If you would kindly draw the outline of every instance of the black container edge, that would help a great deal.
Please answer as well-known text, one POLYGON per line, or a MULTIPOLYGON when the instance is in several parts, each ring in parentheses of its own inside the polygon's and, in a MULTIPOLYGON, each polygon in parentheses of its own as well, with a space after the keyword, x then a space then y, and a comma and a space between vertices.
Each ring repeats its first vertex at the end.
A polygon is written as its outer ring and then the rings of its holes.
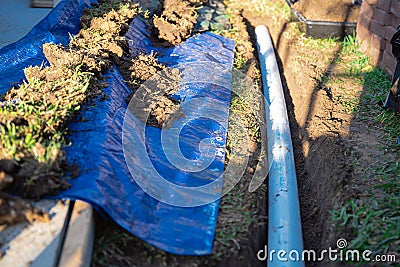
POLYGON ((308 20, 301 14, 294 9, 293 5, 289 0, 285 0, 289 6, 291 10, 292 14, 294 14, 295 18, 291 17, 296 21, 301 22, 305 27, 305 31, 306 35, 316 38, 336 38, 343 39, 347 35, 351 35, 355 32, 357 24, 356 22, 338 22, 322 21, 308 20))

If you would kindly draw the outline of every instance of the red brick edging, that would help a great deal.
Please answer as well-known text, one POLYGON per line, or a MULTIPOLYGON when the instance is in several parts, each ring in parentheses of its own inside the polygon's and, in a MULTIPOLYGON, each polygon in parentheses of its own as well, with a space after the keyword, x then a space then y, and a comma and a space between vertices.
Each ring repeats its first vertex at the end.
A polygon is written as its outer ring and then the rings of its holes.
POLYGON ((395 58, 392 54, 390 40, 400 23, 400 0, 363 0, 360 12, 359 20, 357 26, 357 39, 360 44, 360 50, 368 54, 371 59, 371 64, 381 67, 383 69, 392 77, 397 62, 395 58))

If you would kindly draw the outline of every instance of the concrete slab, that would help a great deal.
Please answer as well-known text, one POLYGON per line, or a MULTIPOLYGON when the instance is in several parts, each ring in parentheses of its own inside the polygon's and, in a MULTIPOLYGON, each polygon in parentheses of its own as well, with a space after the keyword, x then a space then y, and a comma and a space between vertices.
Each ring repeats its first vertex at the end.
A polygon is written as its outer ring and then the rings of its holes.
POLYGON ((88 204, 81 201, 76 201, 74 207, 71 217, 60 257, 59 267, 69 267, 73 266, 80 267, 89 267, 91 263, 91 257, 93 248, 94 236, 93 208, 88 204))
POLYGON ((6 45, 17 41, 24 36, 42 19, 53 9, 49 8, 30 8, 30 0, 0 0, 0 49, 6 45))
POLYGON ((66 202, 51 200, 43 200, 36 203, 35 206, 48 211, 51 219, 50 222, 21 223, 14 225, 0 228, 0 249, 3 255, 0 259, 0 267, 55 267, 89 267, 91 262, 91 256, 93 247, 94 235, 94 230, 93 211, 91 206, 82 201, 66 202), (68 212, 70 207, 72 212, 68 212))
POLYGON ((35 222, 31 224, 27 223, 21 223, 1 229, 0 236, 1 249, 3 256, 0 260, 0 267, 6 267, 10 266, 17 267, 21 267, 32 266, 33 262, 38 259, 45 259, 40 266, 53 266, 53 260, 55 257, 60 238, 60 233, 67 215, 68 203, 64 204, 60 201, 43 200, 35 204, 39 207, 48 211, 51 219, 50 222, 35 222))

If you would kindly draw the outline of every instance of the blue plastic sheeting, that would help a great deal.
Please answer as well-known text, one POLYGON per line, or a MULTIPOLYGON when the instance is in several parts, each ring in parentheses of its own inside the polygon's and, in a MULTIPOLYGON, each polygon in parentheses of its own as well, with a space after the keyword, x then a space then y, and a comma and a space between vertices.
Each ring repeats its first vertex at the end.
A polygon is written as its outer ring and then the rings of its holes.
MULTIPOLYGON (((139 177, 132 177, 131 173, 151 181, 152 175, 151 171, 155 170, 166 179, 177 184, 189 186, 199 186, 214 180, 220 176, 224 169, 224 151, 230 95, 230 70, 227 77, 220 76, 223 81, 210 84, 202 82, 190 83, 178 92, 179 97, 187 102, 196 97, 209 97, 225 103, 225 109, 218 111, 225 121, 219 119, 217 124, 214 120, 201 118, 194 120, 183 128, 175 123, 173 127, 181 128, 180 141, 182 152, 188 158, 196 158, 200 139, 210 138, 219 141, 217 146, 221 152, 207 168, 199 172, 183 172, 168 161, 161 146, 161 129, 153 127, 146 127, 145 139, 140 137, 142 122, 135 118, 131 118, 128 131, 146 147, 147 151, 135 151, 128 155, 128 165, 125 161, 122 144, 122 134, 127 105, 124 100, 130 92, 117 70, 107 74, 110 86, 105 92, 110 96, 108 100, 98 102, 97 107, 84 110, 81 115, 88 123, 73 123, 69 127, 74 133, 71 137, 73 145, 67 149, 67 155, 80 167, 82 174, 72 182, 72 188, 61 194, 61 196, 85 200, 102 209, 120 225, 140 238, 168 252, 186 255, 201 255, 211 253, 219 204, 219 200, 197 207, 177 207, 160 202, 147 194, 135 181, 139 177), (147 152, 152 163, 145 161, 147 152), (217 84, 226 84, 225 88, 217 84)), ((195 73, 213 71, 206 68, 211 59, 230 69, 232 65, 234 44, 230 40, 208 33, 190 39, 176 48, 157 50, 161 55, 160 61, 170 66, 197 62, 202 64, 203 69, 190 69, 195 73)), ((128 35, 131 42, 137 46, 140 42, 146 43, 146 50, 151 49, 144 31, 131 31, 128 35)), ((141 20, 134 20, 132 28, 144 30, 141 20)), ((207 110, 203 108, 202 112, 206 115, 207 110)))
POLYGON ((89 7, 91 2, 98 2, 93 0, 63 0, 24 37, 20 40, 4 47, 0 51, 0 94, 5 93, 13 83, 20 81, 24 76, 23 71, 24 67, 40 65, 46 62, 42 49, 42 45, 46 43, 57 43, 68 44, 70 37, 68 33, 75 34, 79 32, 79 22, 83 9, 89 7))
MULTIPOLYGON (((212 249, 219 203, 218 198, 208 204, 194 207, 182 207, 166 204, 144 192, 137 182, 152 178, 152 170, 169 182, 190 187, 200 186, 215 182, 217 190, 214 195, 219 196, 222 186, 222 180, 218 179, 224 171, 224 153, 230 96, 231 73, 234 45, 232 40, 208 33, 191 38, 183 44, 173 48, 163 49, 153 47, 143 23, 136 18, 127 35, 131 49, 141 49, 149 53, 158 52, 160 62, 172 67, 177 67, 184 73, 179 92, 174 97, 184 100, 181 107, 185 114, 184 118, 194 116, 191 120, 179 119, 173 122, 171 129, 180 128, 179 137, 179 145, 185 158, 194 160, 205 151, 198 151, 203 140, 211 140, 215 150, 210 150, 206 156, 213 159, 207 167, 198 172, 184 171, 171 163, 162 147, 162 129, 146 126, 128 112, 125 99, 131 92, 118 71, 114 68, 105 74, 110 87, 103 89, 109 98, 96 101, 96 107, 83 107, 75 122, 69 123, 72 145, 66 148, 68 160, 76 164, 81 170, 80 176, 73 180, 71 189, 62 192, 58 197, 84 200, 106 214, 127 230, 145 241, 168 252, 185 255, 202 255, 211 253, 212 249), (129 147, 123 146, 123 130, 129 134, 124 138, 139 140, 139 147, 145 147, 145 151, 129 151, 129 147), (218 104, 218 113, 211 103, 198 104, 193 113, 185 103, 203 98, 214 99, 218 104), (211 112, 215 117, 207 116, 211 112), (126 127, 127 117, 129 122, 126 127)), ((7 59, 7 66, 1 65, 0 88, 7 88, 7 83, 21 79, 23 74, 19 68, 41 64, 44 59, 40 46, 46 42, 68 42, 68 32, 76 33, 82 8, 87 6, 90 1, 64 0, 58 8, 52 12, 31 32, 17 44, 8 46, 1 50, 1 64, 7 59)), ((166 196, 173 196, 190 204, 193 196, 165 191, 166 196)))

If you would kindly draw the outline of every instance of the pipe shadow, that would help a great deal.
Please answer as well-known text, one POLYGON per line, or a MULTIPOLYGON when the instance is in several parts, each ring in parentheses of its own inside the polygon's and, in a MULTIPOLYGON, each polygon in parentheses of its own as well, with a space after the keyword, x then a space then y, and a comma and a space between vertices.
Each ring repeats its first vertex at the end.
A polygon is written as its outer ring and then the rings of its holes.
MULTIPOLYGON (((343 47, 342 45, 333 53, 332 58, 322 73, 318 78, 311 92, 311 100, 306 109, 305 123, 301 127, 295 112, 295 104, 302 105, 294 95, 298 90, 290 88, 285 77, 285 68, 290 67, 276 54, 286 101, 295 153, 302 218, 305 248, 320 251, 324 248, 335 247, 339 232, 326 227, 332 227, 330 210, 336 207, 340 207, 352 198, 359 199, 365 189, 370 189, 370 185, 363 187, 359 185, 367 182, 358 180, 366 179, 358 174, 353 166, 354 160, 363 161, 362 157, 353 148, 355 140, 347 137, 357 131, 359 135, 369 136, 369 132, 364 132, 366 125, 354 116, 333 117, 332 113, 327 117, 318 117, 318 111, 326 108, 321 101, 321 90, 325 91, 327 97, 326 102, 334 101, 335 92, 330 91, 326 83, 337 65, 337 60, 341 55, 343 47), (345 133, 331 126, 337 122, 339 126, 343 123, 347 124, 349 128, 345 133), (316 135, 311 131, 316 126, 315 122, 317 118, 320 127, 325 128, 320 130, 321 135, 316 135), (304 143, 308 143, 309 150, 305 151, 304 143), (350 181, 359 187, 349 186, 350 181)), ((340 235, 348 240, 354 240, 355 236, 351 228, 342 227, 340 235)), ((361 91, 360 99, 371 93, 364 85, 361 91)), ((308 262, 308 266, 328 266, 327 263, 308 262)), ((347 74, 334 74, 339 78, 347 74)), ((281 48, 281 44, 276 43, 275 48, 281 48)), ((344 39, 344 31, 340 39, 344 39)), ((368 137, 363 142, 369 142, 368 137)), ((283 36, 280 31, 278 37, 283 36)), ((276 42, 281 42, 280 37, 276 42)), ((378 109, 378 103, 374 103, 378 109)), ((332 262, 329 266, 335 266, 332 262)), ((363 104, 359 102, 358 107, 363 104)), ((364 103, 368 105, 373 103, 364 103)), ((374 139, 369 141, 373 143, 374 139)))

